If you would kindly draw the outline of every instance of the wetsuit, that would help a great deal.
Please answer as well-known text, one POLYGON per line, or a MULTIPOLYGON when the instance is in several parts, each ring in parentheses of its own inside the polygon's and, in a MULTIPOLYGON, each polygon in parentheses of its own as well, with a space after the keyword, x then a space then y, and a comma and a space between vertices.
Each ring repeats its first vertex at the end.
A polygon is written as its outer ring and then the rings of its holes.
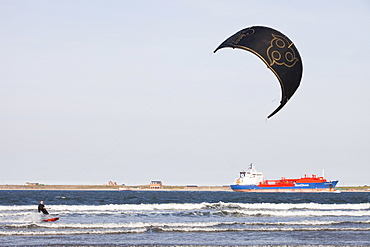
POLYGON ((44 205, 45 204, 39 204, 38 206, 38 210, 39 214, 41 212, 44 214, 49 214, 44 205))

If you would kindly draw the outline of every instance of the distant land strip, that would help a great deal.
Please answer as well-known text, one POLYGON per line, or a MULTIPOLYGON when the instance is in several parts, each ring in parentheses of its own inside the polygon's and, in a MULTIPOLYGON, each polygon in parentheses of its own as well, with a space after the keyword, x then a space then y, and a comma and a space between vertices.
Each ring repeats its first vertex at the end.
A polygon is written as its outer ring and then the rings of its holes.
POLYGON ((122 186, 117 185, 113 186, 105 185, 45 185, 41 184, 39 185, 0 185, 0 190, 110 190, 131 190, 135 191, 139 190, 162 191, 222 191, 232 191, 229 186, 168 186, 164 185, 161 189, 153 189, 149 188, 149 185, 127 186, 122 186))
MULTIPOLYGON (((232 191, 229 186, 169 186, 163 185, 161 189, 153 189, 149 188, 149 185, 127 186, 117 185, 113 186, 105 185, 48 185, 40 184, 38 185, 0 185, 0 190, 105 190, 109 191, 120 190, 127 190, 138 191, 142 190, 159 191, 232 191)), ((352 186, 348 187, 337 187, 338 190, 345 192, 370 192, 370 186, 352 186)))

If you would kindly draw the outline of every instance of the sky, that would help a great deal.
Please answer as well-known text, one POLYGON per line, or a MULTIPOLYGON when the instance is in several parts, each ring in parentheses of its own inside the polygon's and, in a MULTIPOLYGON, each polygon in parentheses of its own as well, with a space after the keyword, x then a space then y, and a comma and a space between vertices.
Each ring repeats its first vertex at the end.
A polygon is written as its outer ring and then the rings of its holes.
POLYGON ((29 182, 48 184, 104 184, 110 181, 128 185, 142 185, 158 179, 166 185, 230 185, 252 162, 266 179, 292 178, 325 172, 325 177, 330 180, 339 180, 339 185, 370 185, 370 171, 370 79, 370 4, 369 0, 277 1, 193 0, 185 1, 161 0, 113 1, 0 0, 0 67, 0 184, 22 184, 29 182), (303 75, 300 87, 283 109, 270 119, 266 117, 279 106, 281 94, 280 86, 276 77, 256 55, 242 50, 224 49, 212 53, 225 39, 240 30, 255 25, 267 26, 281 31, 295 43, 303 61, 303 75))

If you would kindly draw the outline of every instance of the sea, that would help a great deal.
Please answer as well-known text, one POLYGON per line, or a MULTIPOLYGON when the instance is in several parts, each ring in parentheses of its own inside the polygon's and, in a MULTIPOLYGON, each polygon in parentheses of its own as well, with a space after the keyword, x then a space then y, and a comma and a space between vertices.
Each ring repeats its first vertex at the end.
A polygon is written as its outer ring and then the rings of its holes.
POLYGON ((249 193, 225 191, 93 191, 2 190, 0 194, 0 246, 301 246, 338 246, 370 246, 370 192, 318 193, 249 193), (37 212, 38 202, 43 199, 50 215, 45 216, 37 212), (60 217, 59 221, 43 223, 42 219, 60 217))

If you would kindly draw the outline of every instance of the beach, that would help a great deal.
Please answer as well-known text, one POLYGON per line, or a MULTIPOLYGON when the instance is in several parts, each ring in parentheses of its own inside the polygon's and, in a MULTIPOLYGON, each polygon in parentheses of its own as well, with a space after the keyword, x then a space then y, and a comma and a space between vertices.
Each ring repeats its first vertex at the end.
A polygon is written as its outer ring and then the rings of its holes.
POLYGON ((122 188, 135 191, 135 190, 140 191, 148 191, 146 190, 155 191, 232 191, 229 186, 199 186, 195 187, 181 186, 164 186, 160 189, 150 189, 148 185, 130 186, 117 186, 95 185, 0 185, 0 190, 102 190, 113 191, 118 190, 122 188))
MULTIPOLYGON (((123 186, 91 185, 0 185, 0 190, 100 190, 113 191, 121 189, 125 189, 133 191, 232 191, 230 187, 225 185, 226 186, 173 186, 169 185, 169 186, 164 185, 162 189, 150 189, 148 185, 128 186, 123 186)), ((349 187, 337 187, 337 190, 341 191, 350 192, 370 192, 370 186, 351 186, 349 187)))

